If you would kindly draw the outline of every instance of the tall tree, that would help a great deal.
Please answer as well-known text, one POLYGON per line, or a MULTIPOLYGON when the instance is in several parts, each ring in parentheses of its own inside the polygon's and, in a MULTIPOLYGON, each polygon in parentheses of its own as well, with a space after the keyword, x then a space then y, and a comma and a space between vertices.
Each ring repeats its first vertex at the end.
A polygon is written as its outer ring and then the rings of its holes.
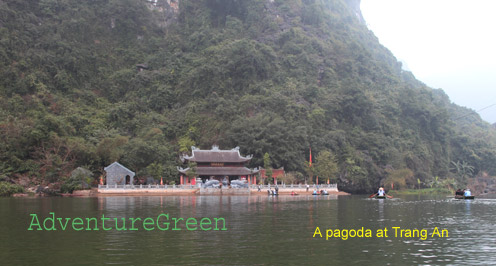
POLYGON ((269 153, 265 153, 263 158, 264 162, 264 167, 267 178, 268 185, 272 183, 272 177, 273 173, 272 168, 271 161, 269 153))
POLYGON ((455 174, 458 185, 460 185, 465 186, 467 182, 467 179, 473 176, 474 170, 475 168, 467 163, 466 161, 462 161, 462 162, 458 161, 456 162, 452 161, 451 163, 452 167, 449 169, 455 174))
POLYGON ((314 165, 315 169, 315 173, 318 177, 323 179, 324 180, 329 179, 333 181, 333 182, 337 180, 335 176, 338 170, 337 164, 336 160, 334 156, 331 152, 327 150, 320 151, 316 158, 316 162, 314 165))

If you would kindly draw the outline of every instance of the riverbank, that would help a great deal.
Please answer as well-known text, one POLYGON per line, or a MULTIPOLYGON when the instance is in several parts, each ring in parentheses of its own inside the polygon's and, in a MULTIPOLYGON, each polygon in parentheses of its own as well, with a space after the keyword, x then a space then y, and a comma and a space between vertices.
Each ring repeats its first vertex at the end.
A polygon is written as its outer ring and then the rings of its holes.
MULTIPOLYGON (((105 197, 112 196, 180 196, 203 195, 223 196, 232 195, 268 195, 267 189, 263 189, 259 192, 257 188, 243 189, 238 189, 228 188, 218 189, 182 188, 181 189, 175 188, 144 188, 140 189, 98 189, 97 193, 93 196, 101 196, 105 197)), ((306 190, 306 188, 280 188, 278 192, 281 195, 290 195, 294 192, 300 195, 312 195, 313 189, 306 190)), ((327 190, 330 195, 351 195, 348 193, 344 192, 336 190, 327 190)))
MULTIPOLYGON (((331 195, 350 195, 352 194, 345 192, 339 191, 337 192, 328 192, 330 196, 331 195)), ((312 195, 312 191, 307 191, 309 192, 303 191, 296 191, 294 192, 298 194, 296 195, 312 195)), ((252 195, 268 195, 267 191, 263 192, 264 191, 260 192, 255 191, 254 193, 253 191, 249 194, 252 195)), ((282 191, 284 192, 279 191, 279 195, 291 195, 292 193, 293 192, 288 192, 282 191)))
MULTIPOLYGON (((104 185, 99 185, 97 191, 99 195, 111 196, 128 195, 135 195, 139 196, 146 195, 170 195, 174 196, 179 195, 252 195, 267 194, 269 190, 273 190, 277 187, 273 185, 265 185, 261 186, 255 185, 243 188, 237 188, 226 186, 215 188, 201 188, 196 185, 122 185, 116 185, 112 186, 104 185)), ((299 194, 306 194, 311 195, 314 190, 322 191, 321 190, 327 191, 329 194, 340 195, 348 195, 350 194, 338 191, 336 184, 332 184, 312 185, 307 188, 306 185, 299 184, 295 185, 289 185, 283 184, 277 186, 279 195, 296 193, 299 194)))
MULTIPOLYGON (((130 189, 119 188, 115 189, 103 189, 93 188, 90 190, 76 190, 71 194, 67 193, 57 195, 64 197, 104 197, 127 196, 182 196, 205 195, 219 196, 240 195, 244 195, 248 196, 253 195, 267 195, 267 189, 262 189, 259 193, 258 188, 236 189, 232 188, 214 189, 202 189, 193 187, 191 188, 173 188, 170 187, 166 188, 152 188, 130 189)), ((299 195, 312 195, 313 189, 306 190, 306 188, 289 188, 279 188, 278 195, 291 195, 293 192, 299 195)), ((47 195, 28 193, 23 193, 21 194, 14 194, 13 197, 32 197, 49 196, 47 195)), ((350 193, 343 192, 336 189, 326 189, 329 195, 350 195, 350 193)))
POLYGON ((453 194, 453 192, 445 188, 425 188, 421 189, 416 189, 396 190, 391 190, 387 191, 387 194, 395 196, 396 195, 434 195, 439 194, 446 195, 453 194))
MULTIPOLYGON (((75 190, 72 194, 68 193, 57 193, 53 194, 39 193, 17 193, 10 196, 15 197, 48 197, 52 196, 71 197, 103 197, 126 196, 181 196, 204 195, 220 196, 239 195, 244 195, 248 196, 253 195, 267 195, 268 187, 265 187, 258 191, 258 187, 244 188, 213 188, 203 189, 193 186, 174 187, 168 186, 155 186, 136 188, 128 188, 124 187, 118 188, 108 188, 101 186, 102 187, 85 190, 75 190)), ((306 187, 286 187, 280 186, 278 191, 279 195, 290 195, 293 193, 300 195, 312 195, 315 188, 310 187, 307 192, 306 187)), ((338 191, 337 187, 320 187, 321 190, 326 190, 331 195, 352 195, 349 193, 338 191)), ((275 187, 271 187, 272 191, 275 187)))

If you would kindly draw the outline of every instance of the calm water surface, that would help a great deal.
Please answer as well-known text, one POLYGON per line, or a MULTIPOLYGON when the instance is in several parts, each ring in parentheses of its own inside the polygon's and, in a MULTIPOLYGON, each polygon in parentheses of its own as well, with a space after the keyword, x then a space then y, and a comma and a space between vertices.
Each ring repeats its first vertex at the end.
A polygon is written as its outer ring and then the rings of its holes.
POLYGON ((280 196, 275 198, 263 196, 174 196, 160 197, 63 198, 0 198, 0 265, 85 265, 108 264, 147 265, 196 265, 200 264, 231 265, 309 265, 483 265, 496 264, 496 199, 486 198, 472 201, 456 200, 445 197, 404 197, 391 200, 368 199, 364 196, 280 196), (41 222, 50 212, 55 212, 57 217, 111 217, 123 218, 134 217, 156 217, 161 213, 167 213, 172 217, 224 217, 227 223, 227 231, 186 231, 183 225, 183 231, 115 231, 75 231, 71 229, 52 231, 28 231, 32 213, 37 214, 41 222), (372 229, 373 238, 328 239, 313 236, 317 226, 325 236, 326 229, 372 229), (394 237, 393 226, 405 229, 427 229, 429 233, 428 239, 394 237), (448 230, 448 237, 442 238, 430 236, 435 227, 448 230), (378 238, 375 234, 377 230, 388 228, 388 238, 378 238))

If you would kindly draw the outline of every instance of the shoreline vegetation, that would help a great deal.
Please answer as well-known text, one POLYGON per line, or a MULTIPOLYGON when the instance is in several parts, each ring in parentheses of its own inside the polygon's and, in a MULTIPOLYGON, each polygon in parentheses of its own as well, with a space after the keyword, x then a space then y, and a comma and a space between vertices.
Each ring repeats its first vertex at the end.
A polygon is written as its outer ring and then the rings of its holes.
POLYGON ((0 197, 5 196, 9 196, 20 193, 24 193, 24 188, 21 186, 17 184, 14 184, 6 182, 0 182, 0 197))
POLYGON ((436 194, 445 195, 452 194, 455 192, 445 188, 423 188, 421 189, 414 189, 396 190, 392 190, 388 191, 388 194, 393 195, 429 195, 436 194))

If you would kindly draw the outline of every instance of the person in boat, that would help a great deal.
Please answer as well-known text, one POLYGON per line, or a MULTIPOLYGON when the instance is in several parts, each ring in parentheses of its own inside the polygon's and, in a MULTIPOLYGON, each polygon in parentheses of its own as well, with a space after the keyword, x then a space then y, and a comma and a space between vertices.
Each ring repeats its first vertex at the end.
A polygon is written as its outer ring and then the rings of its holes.
POLYGON ((267 190, 269 197, 271 194, 271 190, 269 189, 267 190))
POLYGON ((385 191, 383 187, 380 187, 378 191, 377 196, 382 197, 386 196, 386 195, 385 191))
POLYGON ((464 192, 460 189, 458 189, 455 193, 456 196, 463 196, 464 194, 464 192))
POLYGON ((467 188, 464 193, 464 196, 467 197, 471 196, 471 192, 470 189, 467 188))
POLYGON ((328 191, 327 190, 323 190, 323 195, 328 195, 328 191))
POLYGON ((277 185, 276 184, 275 190, 275 194, 278 194, 279 189, 277 185))
POLYGON ((295 191, 292 191, 291 194, 292 196, 296 195, 295 191))
POLYGON ((313 193, 313 195, 318 195, 318 191, 316 190, 314 190, 313 193))

